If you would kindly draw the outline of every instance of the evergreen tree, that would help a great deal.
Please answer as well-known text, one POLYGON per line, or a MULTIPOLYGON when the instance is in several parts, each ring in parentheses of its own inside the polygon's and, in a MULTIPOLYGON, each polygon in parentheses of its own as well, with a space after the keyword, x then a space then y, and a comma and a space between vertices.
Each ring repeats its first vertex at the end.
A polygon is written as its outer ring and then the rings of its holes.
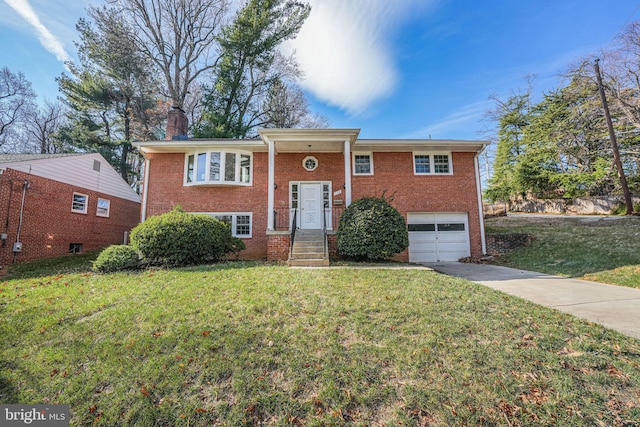
POLYGON ((268 124, 263 104, 275 86, 281 85, 283 80, 295 76, 295 66, 277 52, 277 47, 286 40, 295 37, 310 12, 310 7, 306 4, 291 0, 247 0, 236 14, 232 22, 224 28, 218 38, 221 54, 215 70, 215 80, 206 90, 202 123, 195 131, 195 135, 201 137, 215 137, 242 138, 250 136, 253 129, 268 124))
POLYGON ((149 61, 137 50, 132 29, 118 17, 114 9, 102 8, 88 8, 88 15, 93 19, 93 23, 81 18, 77 25, 81 41, 78 45, 80 64, 68 64, 71 76, 64 74, 58 79, 59 87, 72 111, 69 124, 61 133, 61 137, 71 141, 79 150, 97 151, 104 155, 125 180, 132 184, 139 179, 139 160, 131 145, 132 140, 145 140, 157 136, 160 117, 154 113, 159 101, 154 93, 157 86, 149 61))

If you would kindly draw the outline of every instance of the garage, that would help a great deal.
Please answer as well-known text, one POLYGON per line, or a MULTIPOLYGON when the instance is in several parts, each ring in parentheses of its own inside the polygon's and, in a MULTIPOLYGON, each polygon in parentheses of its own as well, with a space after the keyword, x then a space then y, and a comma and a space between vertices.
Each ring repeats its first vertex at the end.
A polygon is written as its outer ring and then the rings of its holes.
POLYGON ((409 237, 409 261, 414 263, 429 262, 456 261, 461 258, 470 256, 470 248, 467 213, 460 212, 456 213, 408 213, 407 218, 409 237))

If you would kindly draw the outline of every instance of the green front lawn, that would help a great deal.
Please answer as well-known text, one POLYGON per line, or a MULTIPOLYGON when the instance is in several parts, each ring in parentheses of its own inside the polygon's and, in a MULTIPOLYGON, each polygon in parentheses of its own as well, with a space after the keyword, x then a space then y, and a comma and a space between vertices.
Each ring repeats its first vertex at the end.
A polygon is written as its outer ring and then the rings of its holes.
POLYGON ((73 425, 239 426, 244 425, 315 426, 335 425, 494 426, 498 425, 631 426, 640 422, 640 342, 556 311, 539 307, 472 283, 423 270, 337 268, 308 270, 247 263, 231 263, 219 266, 101 275, 78 273, 35 278, 13 279, 0 284, 0 403, 70 403, 73 425))
POLYGON ((531 246, 518 249, 496 259, 496 263, 511 267, 626 286, 640 288, 640 217, 613 217, 602 219, 595 217, 528 217, 515 214, 507 217, 486 219, 486 233, 528 233, 533 237, 531 246))

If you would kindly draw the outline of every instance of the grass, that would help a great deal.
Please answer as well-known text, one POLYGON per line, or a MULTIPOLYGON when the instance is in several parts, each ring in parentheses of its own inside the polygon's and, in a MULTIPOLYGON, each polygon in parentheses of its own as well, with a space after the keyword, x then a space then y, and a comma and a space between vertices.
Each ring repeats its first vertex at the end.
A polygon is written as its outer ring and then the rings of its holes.
POLYGON ((100 275, 77 273, 7 280, 0 285, 0 403, 70 403, 73 425, 220 426, 495 426, 500 425, 631 426, 640 424, 640 341, 460 279, 418 269, 348 268, 308 270, 247 263, 231 263, 218 266, 100 275))
POLYGON ((632 287, 640 288, 640 217, 586 218, 567 217, 563 218, 551 217, 531 217, 512 215, 506 217, 486 219, 486 233, 529 233, 533 238, 533 243, 528 247, 517 249, 504 256, 500 256, 496 261, 498 264, 540 272, 632 287))
POLYGON ((63 273, 82 272, 86 272, 91 271, 93 262, 99 254, 100 250, 96 251, 90 251, 79 254, 75 254, 58 257, 44 259, 36 261, 10 265, 5 275, 4 279, 12 278, 16 279, 38 277, 50 275, 55 275, 63 273))

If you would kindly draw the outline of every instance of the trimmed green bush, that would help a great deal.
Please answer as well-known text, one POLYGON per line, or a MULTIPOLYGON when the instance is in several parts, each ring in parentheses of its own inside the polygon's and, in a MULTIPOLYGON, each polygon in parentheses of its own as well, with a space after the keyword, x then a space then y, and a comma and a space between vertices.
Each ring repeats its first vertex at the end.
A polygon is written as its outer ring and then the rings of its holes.
POLYGON ((139 254, 133 247, 126 245, 111 245, 103 250, 96 259, 93 264, 94 271, 104 273, 137 268, 139 260, 139 254))
POLYGON ((358 260, 380 260, 389 258, 405 250, 409 246, 408 233, 405 221, 401 214, 383 197, 368 197, 354 201, 349 207, 345 209, 340 219, 337 235, 338 250, 341 255, 358 260))
POLYGON ((188 265, 219 261, 227 254, 244 249, 244 243, 239 239, 232 237, 230 226, 208 215, 187 213, 177 206, 172 211, 165 214, 150 217, 133 229, 130 236, 132 246, 137 249, 145 261, 154 264, 160 264, 170 266, 188 265))

